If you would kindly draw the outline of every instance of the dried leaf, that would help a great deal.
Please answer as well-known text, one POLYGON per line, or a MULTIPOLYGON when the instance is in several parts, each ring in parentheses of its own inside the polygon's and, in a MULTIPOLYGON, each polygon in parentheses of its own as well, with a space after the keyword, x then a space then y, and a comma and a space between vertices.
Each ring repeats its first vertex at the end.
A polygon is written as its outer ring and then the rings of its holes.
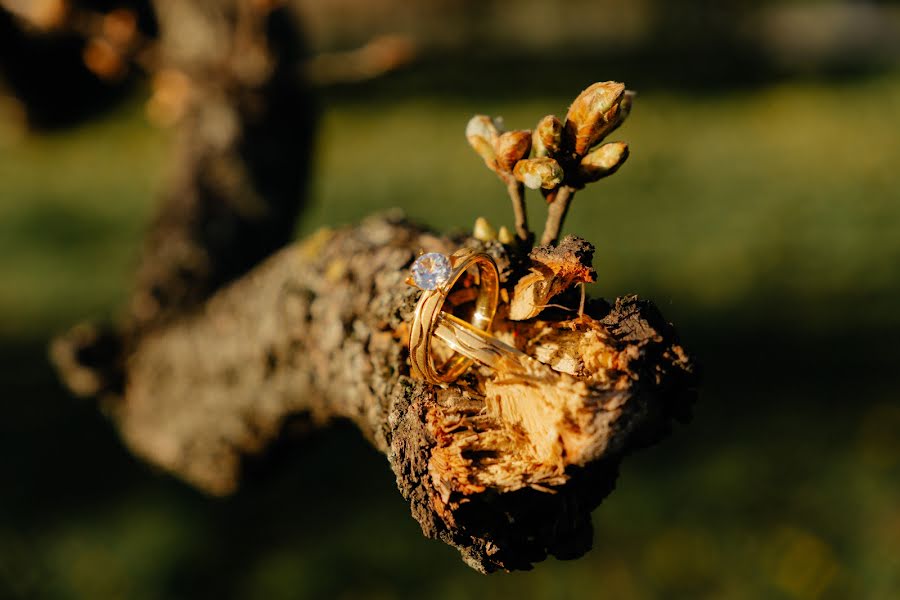
POLYGON ((577 283, 595 281, 596 274, 591 265, 594 249, 590 244, 579 238, 568 236, 557 246, 541 246, 533 249, 529 255, 531 262, 530 272, 521 278, 515 285, 509 308, 509 319, 517 321, 533 318, 543 310, 553 297, 570 288, 577 283))

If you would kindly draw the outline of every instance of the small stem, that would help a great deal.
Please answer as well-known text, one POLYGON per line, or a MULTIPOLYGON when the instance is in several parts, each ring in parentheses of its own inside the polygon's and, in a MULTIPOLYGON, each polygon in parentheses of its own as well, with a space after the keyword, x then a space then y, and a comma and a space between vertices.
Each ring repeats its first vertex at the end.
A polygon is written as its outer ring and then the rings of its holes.
POLYGON ((560 187, 555 197, 549 205, 547 218, 544 231, 541 238, 540 245, 546 245, 556 243, 558 239, 570 203, 575 191, 571 186, 564 186, 560 187))
POLYGON ((580 285, 580 289, 581 293, 579 306, 578 313, 579 318, 582 318, 584 315, 584 311, 586 299, 586 283, 581 281, 580 285))
POLYGON ((515 221, 515 228, 517 235, 521 241, 528 242, 530 237, 530 233, 528 229, 526 208, 524 198, 524 185, 511 177, 507 182, 507 190, 512 202, 515 221))

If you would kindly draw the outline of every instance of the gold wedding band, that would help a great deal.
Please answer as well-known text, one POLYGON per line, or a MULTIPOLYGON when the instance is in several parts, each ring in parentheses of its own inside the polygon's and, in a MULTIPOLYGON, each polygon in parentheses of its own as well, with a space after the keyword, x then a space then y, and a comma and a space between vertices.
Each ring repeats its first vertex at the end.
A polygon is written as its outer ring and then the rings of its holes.
POLYGON ((422 254, 411 267, 412 275, 406 282, 423 290, 414 312, 409 337, 411 376, 435 384, 445 384, 454 381, 476 361, 499 370, 515 370, 524 354, 490 335, 490 331, 499 301, 499 274, 496 264, 490 255, 465 248, 448 256, 438 253, 422 254), (477 269, 473 277, 462 282, 464 288, 471 287, 476 290, 470 316, 465 320, 442 309, 454 287, 473 269, 477 269), (453 353, 440 367, 436 366, 431 341, 435 336, 444 341, 453 353))

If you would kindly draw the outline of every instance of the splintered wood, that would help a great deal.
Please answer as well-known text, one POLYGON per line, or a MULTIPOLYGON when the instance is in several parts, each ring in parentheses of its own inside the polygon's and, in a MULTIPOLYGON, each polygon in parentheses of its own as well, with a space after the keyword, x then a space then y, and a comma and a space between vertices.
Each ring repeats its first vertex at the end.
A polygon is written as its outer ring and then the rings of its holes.
MULTIPOLYGON (((688 356, 666 336, 672 331, 657 330, 646 321, 624 327, 616 310, 648 310, 635 298, 620 300, 612 312, 601 301, 588 305, 591 312, 606 312, 606 323, 583 312, 583 297, 571 308, 553 301, 558 295, 572 291, 577 284, 594 280, 591 244, 576 238, 567 238, 557 247, 537 247, 505 284, 512 301, 500 308, 493 335, 523 353, 507 366, 482 367, 451 390, 436 390, 434 402, 428 405, 426 424, 434 444, 428 462, 428 475, 435 492, 429 496, 431 507, 448 529, 466 529, 458 515, 498 494, 512 496, 526 488, 551 499, 561 492, 567 496, 551 506, 563 507, 572 501, 568 484, 572 478, 581 478, 596 465, 616 461, 637 441, 660 435, 650 424, 666 427, 659 417, 677 406, 642 406, 639 399, 667 403, 667 399, 645 395, 656 385, 662 388, 681 376, 686 384, 692 369, 688 356), (653 366, 642 364, 656 343, 666 347, 649 354, 666 359, 653 366), (625 343, 621 332, 640 333, 625 343), (543 312, 552 318, 534 319, 543 312)), ((508 568, 516 562, 503 556, 505 548, 485 538, 479 559, 462 553, 475 568, 490 570, 494 564, 508 568)), ((532 499, 526 514, 547 506, 532 499)), ((612 483, 596 481, 598 490, 612 483)))
POLYGON ((470 389, 465 402, 436 404, 429 414, 429 421, 435 429, 436 447, 432 455, 429 473, 444 505, 464 500, 466 495, 491 490, 508 493, 527 486, 549 494, 568 480, 571 467, 581 467, 603 455, 610 443, 619 443, 613 430, 633 383, 627 370, 628 358, 612 345, 606 328, 592 317, 582 317, 574 320, 551 322, 539 321, 520 326, 524 334, 512 336, 511 323, 499 324, 509 342, 520 340, 520 349, 536 357, 522 361, 524 369, 511 372, 482 371, 477 389, 470 389))

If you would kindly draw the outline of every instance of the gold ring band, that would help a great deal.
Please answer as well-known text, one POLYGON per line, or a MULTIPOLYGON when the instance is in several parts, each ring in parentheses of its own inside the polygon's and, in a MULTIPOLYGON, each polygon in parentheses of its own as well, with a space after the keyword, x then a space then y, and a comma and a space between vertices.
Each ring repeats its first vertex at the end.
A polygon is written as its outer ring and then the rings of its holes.
POLYGON ((498 369, 515 370, 524 354, 500 341, 489 334, 499 301, 499 274, 496 264, 490 255, 469 249, 462 249, 447 257, 434 253, 422 255, 413 266, 414 275, 420 277, 409 282, 424 289, 415 309, 409 337, 411 376, 435 384, 444 384, 454 381, 476 361, 498 369), (468 322, 442 310, 452 289, 472 267, 477 267, 477 277, 474 283, 477 289, 474 301, 474 307, 468 322), (454 352, 440 367, 436 366, 431 344, 434 336, 444 341, 454 352))
POLYGON ((470 324, 447 312, 441 312, 435 330, 434 335, 446 343, 453 350, 499 372, 510 373, 522 373, 528 371, 524 365, 531 357, 484 331, 474 328, 470 324))

